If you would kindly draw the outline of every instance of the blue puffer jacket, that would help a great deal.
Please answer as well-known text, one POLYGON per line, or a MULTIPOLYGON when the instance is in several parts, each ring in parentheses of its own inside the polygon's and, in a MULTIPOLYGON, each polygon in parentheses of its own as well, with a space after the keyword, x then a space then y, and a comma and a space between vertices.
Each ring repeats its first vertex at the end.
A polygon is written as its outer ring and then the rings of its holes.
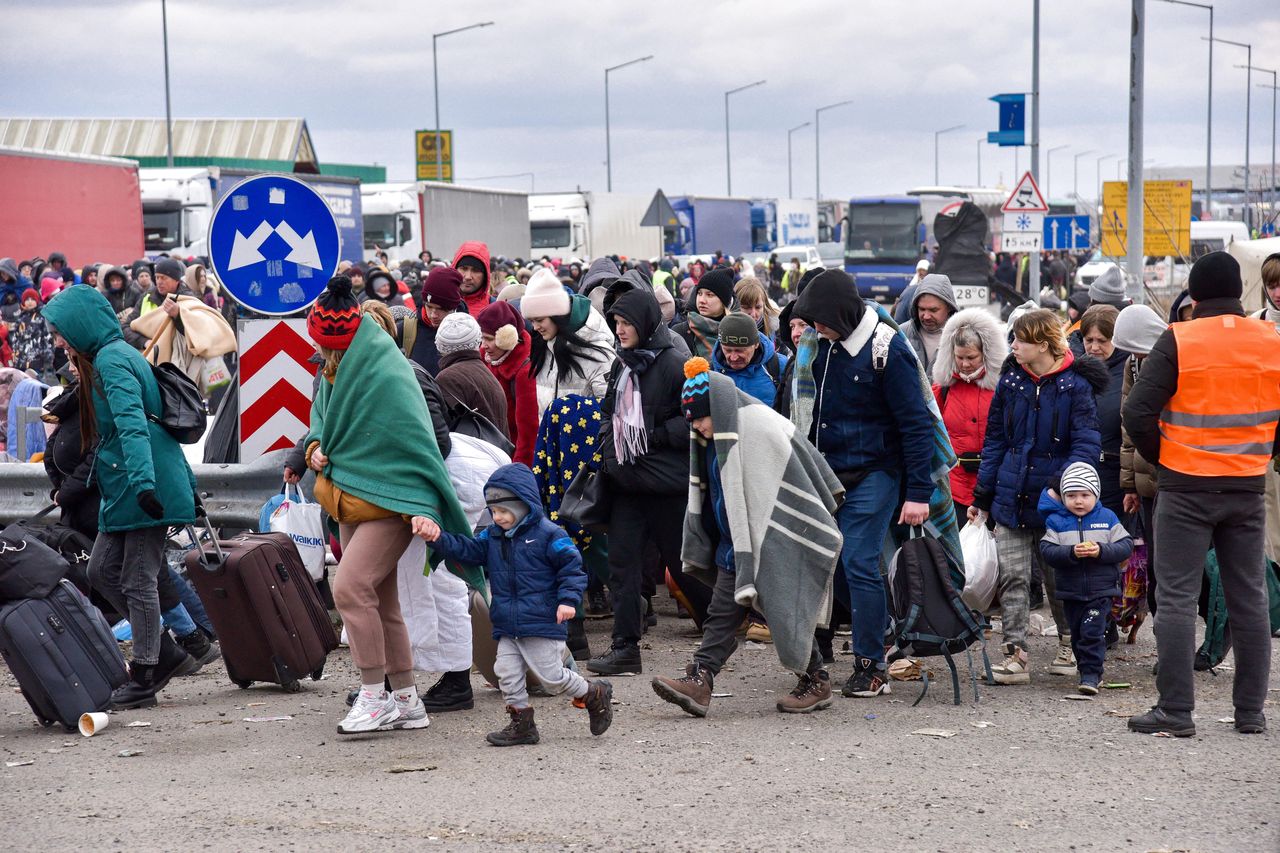
POLYGON ((1063 600, 1088 601, 1121 594, 1119 565, 1133 553, 1133 542, 1129 533, 1120 523, 1114 513, 1098 501, 1092 511, 1082 517, 1076 517, 1047 488, 1040 498, 1039 509, 1045 520, 1047 530, 1039 545, 1046 562, 1055 568, 1056 598, 1063 600), (1081 559, 1074 556, 1074 546, 1087 541, 1098 542, 1099 557, 1081 559))
POLYGON ((1077 360, 1069 351, 1060 370, 1036 379, 1010 356, 1006 361, 990 407, 973 505, 990 513, 995 522, 1009 528, 1044 528, 1044 521, 1036 505, 1042 490, 1056 483, 1065 467, 1073 462, 1084 462, 1096 467, 1101 459, 1101 442, 1094 395, 1106 388, 1109 378, 1106 368, 1099 360, 1086 356, 1077 360))
POLYGON ((545 517, 535 476, 527 466, 516 463, 499 467, 489 479, 486 486, 504 489, 517 495, 529 506, 529 513, 511 531, 504 531, 493 523, 474 538, 445 532, 431 548, 460 563, 486 566, 489 576, 492 599, 490 609, 494 640, 503 637, 542 637, 559 640, 567 640, 567 625, 556 623, 556 609, 561 604, 577 607, 588 584, 580 553, 567 533, 545 517))
POLYGON ((731 378, 738 389, 759 400, 766 405, 772 407, 777 393, 777 382, 775 377, 781 377, 787 362, 787 356, 777 352, 774 343, 766 337, 761 337, 760 345, 750 363, 742 370, 733 370, 726 364, 719 342, 713 349, 711 362, 714 370, 731 378), (768 363, 776 357, 776 364, 773 368, 774 374, 770 375, 768 363))

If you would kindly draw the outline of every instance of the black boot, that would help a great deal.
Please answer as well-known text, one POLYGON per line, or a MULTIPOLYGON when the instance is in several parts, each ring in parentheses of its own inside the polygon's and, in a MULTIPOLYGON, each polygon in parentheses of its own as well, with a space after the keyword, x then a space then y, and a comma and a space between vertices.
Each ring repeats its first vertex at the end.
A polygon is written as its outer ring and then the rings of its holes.
POLYGON ((1196 735, 1196 727, 1191 713, 1186 711, 1170 711, 1155 705, 1149 712, 1129 717, 1128 726, 1130 731, 1145 734, 1153 734, 1164 732, 1175 737, 1188 737, 1196 735))
POLYGON ((591 619, 611 618, 613 614, 612 608, 607 598, 605 590, 602 588, 597 590, 588 589, 585 605, 585 617, 591 619))
POLYGON ((1043 606, 1045 599, 1043 586, 1041 582, 1033 580, 1029 586, 1029 609, 1036 610, 1043 606))
POLYGON ((154 681, 154 689, 157 693, 166 686, 172 678, 186 676, 192 674, 201 667, 194 658, 180 647, 167 631, 161 631, 161 638, 159 658, 155 668, 154 681))
POLYGON ((474 697, 470 679, 470 669, 444 673, 440 679, 425 692, 421 699, 428 713, 437 713, 472 709, 474 705, 474 697))
POLYGON ((486 734, 486 741, 495 746, 533 745, 539 742, 540 737, 534 721, 534 709, 530 707, 519 709, 507 706, 507 711, 512 719, 504 729, 486 734))
POLYGON ((616 676, 641 674, 642 670, 640 651, 637 644, 615 641, 613 645, 608 652, 587 662, 586 667, 590 672, 600 675, 612 675, 616 676))
POLYGON ((646 598, 646 609, 644 617, 644 630, 647 634, 648 629, 657 626, 657 617, 653 607, 652 597, 646 598))
POLYGON ((133 662, 129 668, 131 680, 114 691, 111 697, 110 710, 126 710, 153 707, 157 705, 155 681, 156 665, 133 662))
POLYGON ((588 692, 583 698, 583 706, 588 711, 590 732, 594 736, 600 736, 610 727, 613 718, 612 703, 613 692, 611 683, 604 679, 596 679, 588 682, 588 692))
POLYGON ((177 639, 178 645, 188 653, 197 663, 196 671, 221 657, 220 651, 216 644, 210 641, 203 631, 198 628, 193 633, 177 639))
POLYGON ((583 617, 576 617, 568 622, 567 646, 575 661, 588 661, 591 657, 589 643, 585 628, 583 617))

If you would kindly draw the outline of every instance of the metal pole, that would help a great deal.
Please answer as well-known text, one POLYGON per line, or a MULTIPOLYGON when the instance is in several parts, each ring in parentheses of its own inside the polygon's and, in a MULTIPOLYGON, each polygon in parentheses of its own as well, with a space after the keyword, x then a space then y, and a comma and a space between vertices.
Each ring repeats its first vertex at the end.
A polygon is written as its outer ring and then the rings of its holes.
POLYGON ((648 55, 643 57, 628 61, 605 69, 605 109, 606 131, 606 150, 607 190, 612 192, 611 165, 611 155, 609 87, 609 74, 613 71, 653 59, 653 55, 648 55))
POLYGON ((1129 296, 1136 303, 1144 302, 1143 273, 1144 244, 1143 101, 1144 83, 1145 0, 1132 0, 1130 60, 1129 137, 1129 182, 1127 202, 1127 259, 1129 296))
POLYGON ((981 187, 982 185, 981 170, 981 147, 984 140, 980 138, 976 140, 977 165, 976 186, 981 187))
POLYGON ((964 128, 966 126, 962 124, 940 130, 935 132, 935 155, 934 186, 940 186, 939 169, 939 137, 943 134, 964 128))
POLYGON ((1058 151, 1066 149, 1070 147, 1069 145, 1061 145, 1050 148, 1046 152, 1046 164, 1045 181, 1042 188, 1043 193, 1047 202, 1052 197, 1051 188, 1051 176, 1052 154, 1058 151))
POLYGON ((797 131, 805 127, 810 126, 811 122, 806 122, 788 130, 787 135, 788 161, 788 198, 793 198, 792 177, 792 134, 797 131))
POLYGON ((433 89, 435 120, 435 138, 434 142, 436 155, 436 180, 443 183, 442 164, 442 147, 440 133, 440 120, 438 84, 437 42, 439 38, 473 29, 492 26, 494 22, 487 21, 433 34, 432 39, 433 69, 433 89))
POLYGON ((1211 204, 1212 200, 1212 116, 1213 94, 1212 84, 1213 76, 1214 9, 1213 5, 1194 2, 1187 0, 1162 0, 1162 2, 1178 5, 1194 7, 1209 10, 1209 35, 1207 115, 1206 132, 1206 171, 1204 188, 1205 194, 1204 212, 1207 218, 1212 218, 1211 204))
POLYGON ((1088 150, 1074 155, 1073 174, 1073 195, 1077 203, 1079 202, 1078 183, 1078 162, 1080 157, 1097 152, 1094 150, 1088 150))
POLYGON ((820 182, 820 116, 822 112, 852 103, 851 99, 822 107, 815 110, 815 118, 814 122, 815 130, 815 202, 821 201, 820 182))
POLYGON ((170 95, 170 84, 169 61, 167 33, 167 7, 166 0, 161 0, 164 62, 165 95, 166 113, 167 158, 167 167, 174 167, 173 140, 170 95))
MULTIPOLYGON (((1032 127, 1031 150, 1031 173, 1034 180, 1039 180, 1039 134, 1040 112, 1039 104, 1040 44, 1040 0, 1033 1, 1032 91, 1032 127)), ((1028 295, 1030 300, 1038 306, 1040 302, 1040 252, 1034 252, 1029 259, 1028 295)))
POLYGON ((1211 45, 1215 42, 1246 48, 1247 52, 1247 63, 1245 67, 1250 69, 1247 73, 1246 112, 1245 170, 1244 175, 1244 210, 1246 223, 1252 230, 1253 222, 1249 206, 1250 176, 1250 137, 1251 115, 1251 89, 1252 45, 1210 36, 1209 41, 1211 45))
POLYGON ((730 126, 729 111, 729 99, 730 95, 762 85, 767 81, 761 80, 725 92, 725 133, 726 155, 726 181, 727 195, 732 197, 731 178, 730 126))
POLYGON ((1272 136, 1271 176, 1268 194, 1270 200, 1269 209, 1271 220, 1275 220, 1276 213, 1275 209, 1276 195, 1275 155, 1276 115, 1276 94, 1278 71, 1259 67, 1252 67, 1251 70, 1255 70, 1272 75, 1273 84, 1259 84, 1258 88, 1268 88, 1272 90, 1272 115, 1273 119, 1272 136))

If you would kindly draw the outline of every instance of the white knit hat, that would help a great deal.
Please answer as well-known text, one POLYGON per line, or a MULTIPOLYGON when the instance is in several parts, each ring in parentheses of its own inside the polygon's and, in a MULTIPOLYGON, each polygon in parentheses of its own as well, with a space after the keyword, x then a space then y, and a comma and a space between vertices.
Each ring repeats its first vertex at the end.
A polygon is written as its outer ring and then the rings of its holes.
POLYGON ((557 276, 548 269, 542 268, 535 272, 526 286, 520 305, 522 315, 528 318, 563 317, 570 313, 570 296, 557 276))
POLYGON ((469 350, 478 350, 481 343, 481 330, 476 320, 468 314, 455 312, 446 315, 439 325, 436 332, 435 345, 440 355, 469 350))
POLYGON ((1138 355, 1148 355, 1161 335, 1168 329, 1168 323, 1149 307, 1141 304, 1135 304, 1126 307, 1119 312, 1114 324, 1113 343, 1117 348, 1138 355))
POLYGON ((1085 491, 1091 492, 1096 498, 1100 497, 1101 486, 1098 473, 1092 465, 1082 462, 1075 462, 1066 467, 1062 475, 1060 486, 1061 495, 1065 497, 1068 492, 1085 491))

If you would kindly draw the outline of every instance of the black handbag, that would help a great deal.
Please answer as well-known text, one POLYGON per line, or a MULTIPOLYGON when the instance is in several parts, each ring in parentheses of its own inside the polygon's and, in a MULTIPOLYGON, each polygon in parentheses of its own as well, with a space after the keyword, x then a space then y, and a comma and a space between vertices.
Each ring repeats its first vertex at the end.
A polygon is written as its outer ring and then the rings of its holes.
POLYGON ((195 382, 173 364, 166 362, 151 366, 160 392, 162 411, 159 418, 148 414, 148 419, 161 426, 181 444, 196 444, 206 431, 207 419, 203 399, 195 382))
POLYGON ((501 450, 509 456, 513 454, 515 445, 489 418, 477 410, 470 407, 450 394, 456 405, 451 407, 448 426, 450 432, 471 437, 485 442, 501 450))
POLYGON ((607 533, 612 509, 612 496, 607 486, 603 472, 596 470, 581 470, 565 490, 558 512, 559 520, 574 523, 587 530, 599 533, 607 533))
MULTIPOLYGON (((26 598, 45 598, 57 587, 60 580, 68 575, 71 568, 63 556, 48 546, 19 523, 15 523, 0 531, 0 602, 26 598)), ((37 520, 50 510, 46 509, 32 520, 37 520)))

